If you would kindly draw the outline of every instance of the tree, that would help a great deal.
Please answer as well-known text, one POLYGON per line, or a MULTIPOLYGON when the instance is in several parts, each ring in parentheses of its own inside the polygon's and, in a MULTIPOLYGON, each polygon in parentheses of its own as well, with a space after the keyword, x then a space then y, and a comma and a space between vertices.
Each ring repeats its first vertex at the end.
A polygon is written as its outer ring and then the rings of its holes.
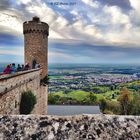
POLYGON ((135 93, 137 94, 133 95, 133 99, 131 103, 131 114, 134 115, 140 115, 140 94, 135 93))
POLYGON ((93 94, 95 93, 90 92, 90 94, 85 97, 81 102, 81 104, 83 104, 92 105, 97 103, 96 100, 97 102, 97 97, 93 94))
POLYGON ((112 84, 110 87, 110 90, 114 90, 115 88, 114 84, 113 86, 112 84))
POLYGON ((34 107, 37 101, 36 100, 36 96, 31 92, 33 91, 25 91, 27 92, 23 92, 21 97, 20 108, 20 114, 30 114, 34 107))
POLYGON ((58 95, 54 95, 53 93, 49 93, 51 94, 48 94, 48 103, 51 104, 57 104, 60 99, 60 96, 58 95))
POLYGON ((90 93, 89 97, 91 102, 94 103, 96 102, 97 98, 94 94, 90 92, 90 93))
POLYGON ((120 95, 118 98, 119 104, 120 102, 122 114, 126 115, 129 114, 130 110, 129 111, 130 104, 132 100, 132 98, 130 94, 130 92, 127 88, 123 87, 120 91, 121 94, 120 95))
POLYGON ((72 91, 69 89, 65 89, 64 92, 64 94, 67 94, 72 91))
POLYGON ((100 105, 99 103, 101 111, 104 112, 107 107, 107 103, 105 99, 103 98, 101 99, 100 100, 100 105))

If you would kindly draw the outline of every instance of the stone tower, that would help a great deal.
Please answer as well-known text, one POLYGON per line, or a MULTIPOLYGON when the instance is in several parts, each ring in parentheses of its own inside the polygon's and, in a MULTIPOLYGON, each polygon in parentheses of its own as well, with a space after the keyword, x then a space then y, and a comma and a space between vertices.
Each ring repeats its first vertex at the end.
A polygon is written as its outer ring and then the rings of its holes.
POLYGON ((40 64, 42 68, 41 79, 46 78, 44 77, 48 75, 48 43, 49 27, 47 23, 43 22, 42 23, 38 17, 32 17, 34 18, 30 21, 27 21, 23 23, 24 42, 25 48, 25 63, 29 63, 29 64, 32 68, 33 64, 34 63, 38 63, 40 64))

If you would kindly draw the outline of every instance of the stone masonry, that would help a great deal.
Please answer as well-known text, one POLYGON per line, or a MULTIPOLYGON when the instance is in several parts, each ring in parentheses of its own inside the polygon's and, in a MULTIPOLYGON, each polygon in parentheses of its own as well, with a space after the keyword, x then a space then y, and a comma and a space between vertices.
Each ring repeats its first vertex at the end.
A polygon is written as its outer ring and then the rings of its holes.
POLYGON ((25 48, 25 63, 29 63, 31 67, 34 60, 41 65, 42 69, 41 75, 42 73, 41 79, 43 79, 46 75, 47 77, 48 71, 48 43, 49 27, 47 23, 43 22, 42 23, 38 17, 33 17, 33 20, 31 21, 27 21, 23 23, 24 42, 25 48))
POLYGON ((132 116, 118 116, 98 115, 84 115, 59 117, 57 116, 44 116, 32 115, 28 115, 26 116, 0 116, 0 140, 140 140, 140 117, 132 116))
POLYGON ((20 72, 13 74, 8 75, 0 78, 0 114, 19 114, 19 107, 22 93, 25 91, 31 90, 35 95, 37 99, 37 103, 34 108, 34 109, 31 114, 47 114, 47 86, 44 86, 40 85, 40 74, 41 70, 39 69, 34 69, 32 70, 31 70, 20 72))

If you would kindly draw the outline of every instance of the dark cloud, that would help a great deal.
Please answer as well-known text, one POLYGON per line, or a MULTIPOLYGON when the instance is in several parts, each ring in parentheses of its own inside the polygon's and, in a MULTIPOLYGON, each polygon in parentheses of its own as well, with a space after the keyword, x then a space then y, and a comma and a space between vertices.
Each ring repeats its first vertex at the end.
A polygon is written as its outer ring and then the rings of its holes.
POLYGON ((0 10, 5 10, 10 8, 12 4, 13 3, 9 0, 0 0, 0 10))
MULTIPOLYGON (((102 63, 123 63, 121 62, 127 63, 131 62, 132 63, 138 63, 138 62, 140 58, 139 53, 140 55, 140 48, 135 48, 112 46, 101 46, 78 43, 79 44, 61 43, 58 42, 54 43, 49 43, 49 52, 55 52, 56 54, 56 58, 52 58, 55 59, 52 61, 57 62, 59 62, 59 56, 57 56, 57 53, 63 54, 69 56, 71 56, 71 59, 76 58, 77 61, 78 59, 78 62, 87 63, 87 57, 89 63, 97 62, 102 63)), ((64 61, 62 60, 61 60, 62 62, 64 61)), ((52 59, 51 57, 50 59, 52 59)))
POLYGON ((66 43, 62 44, 64 43, 60 43, 56 42, 58 43, 50 43, 49 46, 49 50, 52 51, 56 51, 61 53, 77 55, 78 56, 79 54, 79 56, 83 55, 84 56, 89 55, 93 56, 91 55, 95 52, 99 54, 102 54, 102 56, 105 56, 106 54, 117 53, 115 54, 119 53, 117 54, 123 53, 125 57, 126 55, 127 57, 132 56, 139 56, 140 52, 140 48, 125 47, 113 46, 100 46, 87 44, 81 43, 76 44, 78 43, 72 44, 68 43, 68 44, 66 43))
POLYGON ((13 35, 4 34, 0 33, 0 46, 7 46, 8 45, 12 47, 13 46, 22 46, 23 44, 23 39, 15 36, 13 35))
POLYGON ((100 2, 104 4, 110 5, 113 6, 118 6, 124 10, 130 10, 131 8, 131 6, 129 0, 97 0, 100 2))

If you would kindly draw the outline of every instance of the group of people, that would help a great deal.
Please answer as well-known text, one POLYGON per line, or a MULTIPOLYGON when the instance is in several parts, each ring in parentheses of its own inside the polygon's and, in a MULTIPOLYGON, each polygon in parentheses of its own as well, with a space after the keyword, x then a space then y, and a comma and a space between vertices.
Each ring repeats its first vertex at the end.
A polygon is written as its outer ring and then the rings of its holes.
POLYGON ((16 65, 15 63, 9 64, 7 66, 4 70, 2 74, 1 72, 0 75, 5 74, 10 74, 22 71, 27 71, 25 70, 40 68, 40 64, 37 63, 35 59, 34 59, 32 63, 32 66, 30 66, 27 62, 24 66, 23 63, 21 66, 20 64, 16 65))
POLYGON ((16 67, 15 63, 11 63, 13 64, 6 65, 8 66, 4 69, 3 74, 10 74, 15 73, 21 71, 29 70, 30 68, 29 64, 22 65, 24 64, 20 65, 19 63, 16 67))

